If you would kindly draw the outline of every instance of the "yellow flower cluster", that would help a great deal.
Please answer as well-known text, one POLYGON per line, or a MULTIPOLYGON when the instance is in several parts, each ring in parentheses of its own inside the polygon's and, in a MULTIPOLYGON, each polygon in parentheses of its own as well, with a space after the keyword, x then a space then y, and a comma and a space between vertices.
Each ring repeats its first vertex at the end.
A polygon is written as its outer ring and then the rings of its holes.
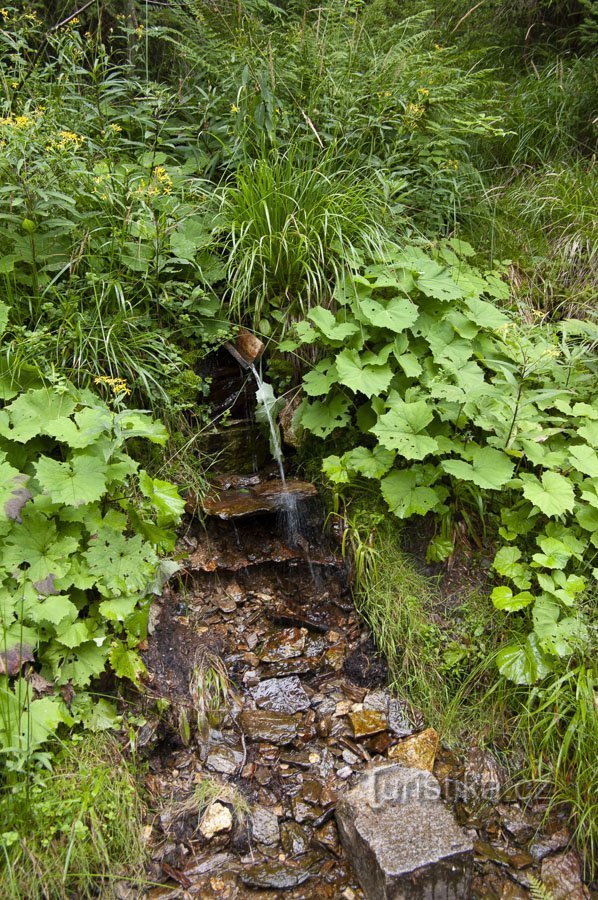
POLYGON ((7 21, 10 17, 10 15, 8 9, 4 8, 0 8, 0 16, 4 19, 2 20, 7 21))
POLYGON ((162 194, 167 195, 171 193, 173 181, 171 177, 163 166, 155 166, 152 172, 152 176, 149 183, 143 178, 135 192, 136 195, 152 198, 162 194))
POLYGON ((442 164, 441 168, 448 170, 457 171, 460 166, 459 161, 454 159, 448 159, 442 164))
POLYGON ((131 391, 128 387, 125 379, 106 376, 99 376, 94 379, 94 384, 103 385, 109 388, 114 395, 130 395, 131 391))
POLYGON ((416 130, 418 126, 419 121, 425 113, 425 107, 418 103, 409 102, 407 105, 403 120, 405 126, 411 130, 416 130))
POLYGON ((421 87, 423 88, 418 88, 417 92, 420 97, 424 98, 428 97, 430 93, 429 89, 425 88, 421 87))
POLYGON ((64 130, 58 132, 57 137, 52 139, 46 146, 46 150, 57 150, 61 151, 76 150, 81 147, 85 140, 82 136, 70 131, 64 130))
POLYGON ((25 130, 35 125, 35 120, 27 115, 17 115, 8 117, 0 118, 0 126, 19 131, 25 130))
POLYGON ((94 187, 92 189, 92 193, 98 194, 101 200, 108 200, 109 196, 107 192, 102 189, 105 184, 110 181, 110 176, 107 174, 101 174, 93 178, 94 187))

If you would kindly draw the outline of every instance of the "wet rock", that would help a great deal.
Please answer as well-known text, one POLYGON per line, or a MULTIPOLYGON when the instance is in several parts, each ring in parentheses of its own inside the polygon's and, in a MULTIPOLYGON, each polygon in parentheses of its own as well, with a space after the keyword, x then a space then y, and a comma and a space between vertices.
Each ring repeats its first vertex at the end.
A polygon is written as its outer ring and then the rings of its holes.
POLYGON ((548 836, 543 836, 534 841, 529 848, 529 851, 536 861, 540 861, 550 854, 567 847, 571 838, 570 832, 565 827, 548 836))
POLYGON ((474 842, 474 848, 477 854, 493 861, 497 863, 517 870, 526 868, 534 863, 533 857, 529 854, 523 851, 512 851, 501 848, 484 841, 478 840, 474 842))
POLYGON ((308 803, 314 804, 314 805, 319 803, 321 798, 323 785, 322 783, 314 779, 308 779, 303 782, 301 790, 301 798, 308 803))
POLYGON ((349 713, 349 717, 353 730, 354 737, 358 738, 375 734, 385 730, 388 726, 386 716, 374 709, 364 709, 361 711, 349 713))
POLYGON ((260 659, 266 663, 274 663, 300 656, 305 648, 306 630, 294 627, 277 631, 266 640, 261 648, 260 659))
POLYGON ((239 363, 245 368, 249 367, 261 357, 265 350, 265 345, 263 341, 251 332, 245 329, 240 329, 233 343, 227 342, 223 345, 239 363))
POLYGON ((364 774, 356 786, 341 798, 335 812, 342 844, 356 871, 367 900, 408 897, 432 897, 436 900, 459 900, 469 896, 473 855, 471 841, 457 825, 451 814, 439 798, 440 790, 437 780, 429 773, 392 764, 374 767, 364 774))
POLYGON ((407 704, 395 698, 389 700, 388 715, 388 722, 390 730, 398 737, 410 736, 415 730, 415 725, 411 721, 407 709, 407 704))
POLYGON ((424 770, 431 773, 439 745, 439 737, 436 731, 430 728, 416 735, 408 737, 388 750, 388 758, 406 767, 424 770))
POLYGON ((216 801, 209 806, 202 818, 199 827, 201 834, 208 840, 212 838, 217 834, 228 832, 232 829, 233 821, 230 809, 222 804, 216 801))
POLYGON ((239 518, 256 515, 262 513, 275 512, 283 508, 288 499, 289 493, 297 502, 314 496, 318 493, 315 486, 306 482, 290 479, 284 484, 279 480, 274 480, 261 483, 257 485, 238 489, 232 489, 225 491, 219 488, 213 487, 203 499, 203 508, 206 515, 217 516, 221 519, 239 518))
POLYGON ((581 879, 581 870, 579 858, 575 852, 571 851, 566 853, 561 853, 543 860, 541 868, 541 879, 544 885, 552 895, 555 900, 589 900, 590 894, 581 879))
POLYGON ((278 890, 287 890, 297 887, 302 884, 315 874, 314 860, 305 857, 299 864, 292 865, 274 861, 260 862, 242 870, 240 876, 245 885, 255 888, 266 888, 278 890))
POLYGON ((468 755, 464 769, 462 789, 462 799, 469 802, 496 802, 500 797, 503 791, 505 782, 505 774, 503 769, 495 758, 488 750, 478 747, 471 750, 468 755))
POLYGON ((353 773, 353 769, 349 766, 344 766, 339 768, 336 773, 338 777, 344 780, 348 779, 353 773))
POLYGON ((206 761, 206 766, 211 770, 227 775, 234 775, 243 759, 243 754, 228 747, 222 746, 210 752, 206 761))
POLYGON ((273 678, 262 681, 252 689, 252 695, 258 707, 270 710, 292 714, 309 708, 310 701, 298 677, 294 675, 286 678, 273 678))
POLYGON ((239 717, 240 725, 244 733, 253 741, 264 741, 279 745, 289 744, 297 735, 302 718, 284 713, 267 710, 244 710, 239 717))
POLYGON ((315 845, 332 853, 337 857, 340 852, 340 844, 337 827, 334 821, 328 821, 315 831, 313 839, 315 845))
POLYGON ((386 681, 388 674, 388 666, 377 653, 373 640, 370 638, 366 643, 356 649, 347 657, 343 666, 343 670, 347 677, 356 684, 368 687, 379 685, 386 681))
POLYGON ((280 838, 282 847, 285 853, 289 856, 296 856, 306 853, 309 847, 309 838, 305 830, 299 823, 291 821, 283 824, 280 829, 280 838))
POLYGON ((185 869, 185 875, 189 878, 195 878, 223 868, 229 865, 233 859, 232 854, 223 852, 221 853, 212 853, 206 858, 200 861, 195 860, 193 865, 185 869))
POLYGON ((278 818, 274 812, 264 807, 257 807, 253 810, 252 817, 252 831, 254 840, 260 843, 268 845, 276 844, 279 839, 279 829, 278 818))
POLYGON ((291 799, 291 809, 294 820, 299 823, 310 822, 314 822, 318 819, 322 812, 321 808, 305 801, 300 796, 296 796, 291 799))
POLYGON ((505 832, 515 841, 521 845, 527 844, 534 836, 538 828, 538 823, 528 814, 523 811, 517 806, 513 804, 502 804, 497 807, 497 811, 500 817, 500 823, 505 832))

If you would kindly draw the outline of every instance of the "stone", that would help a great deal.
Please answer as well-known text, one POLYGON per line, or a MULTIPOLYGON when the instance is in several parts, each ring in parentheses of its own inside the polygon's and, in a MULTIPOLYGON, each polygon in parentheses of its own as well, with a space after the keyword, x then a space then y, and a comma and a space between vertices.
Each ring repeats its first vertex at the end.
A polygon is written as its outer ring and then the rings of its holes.
POLYGON ((410 719, 407 710, 407 705, 399 700, 394 698, 389 701, 388 712, 388 724, 391 731, 398 737, 403 737, 411 735, 415 731, 415 727, 410 719))
POLYGON ((567 847, 571 839, 571 834, 567 828, 562 828, 549 835, 543 836, 533 841, 529 848, 529 851, 536 861, 540 861, 550 854, 567 847))
POLYGON ((528 867, 534 863, 533 857, 529 854, 523 851, 513 851, 502 848, 480 840, 474 841, 474 848, 477 854, 493 861, 500 865, 519 870, 528 867))
POLYGON ((294 627, 278 631, 266 640, 263 645, 260 654, 261 661, 267 663, 273 663, 297 657, 301 655, 305 646, 306 630, 294 627))
POLYGON ((253 810, 252 817, 252 828, 253 838, 259 843, 269 845, 276 844, 279 839, 279 829, 278 818, 274 812, 264 807, 257 807, 253 810))
POLYGON ((206 760, 206 766, 213 771, 228 775, 234 775, 243 759, 243 754, 228 747, 223 746, 217 748, 210 752, 206 760))
POLYGON ((544 860, 541 867, 541 879, 544 885, 555 900, 589 900, 590 893, 581 880, 581 869, 578 855, 574 851, 570 851, 552 856, 544 860))
POLYGON ((300 719, 288 714, 266 710, 243 710, 239 716, 240 726, 249 739, 255 741, 266 741, 273 744, 282 745, 290 743, 297 735, 300 723, 300 719))
POLYGON ((364 708, 363 710, 355 712, 350 712, 349 717, 353 730, 354 737, 358 738, 378 733, 385 730, 388 726, 387 717, 377 710, 364 708))
POLYGON ((298 677, 294 675, 284 678, 274 678, 261 681, 257 686, 252 689, 252 695, 258 707, 280 712, 284 712, 292 714, 309 708, 310 701, 298 677))
POLYGON ((504 771, 493 755, 486 749, 475 747, 470 750, 464 768, 462 789, 462 799, 470 803, 482 803, 487 802, 496 803, 500 798, 504 788, 505 780, 505 775, 504 771))
POLYGON ((407 738, 390 748, 388 752, 388 758, 399 763, 404 766, 432 772, 437 751, 439 747, 439 736, 434 729, 430 728, 418 734, 407 738))
POLYGON ((206 515, 215 516, 223 520, 247 517, 263 513, 276 512, 282 509, 290 493, 297 502, 317 495, 317 490, 313 484, 293 479, 289 479, 283 484, 281 480, 274 479, 257 485, 236 489, 225 490, 213 485, 203 499, 203 508, 206 515))
POLYGON ((328 821, 315 831, 313 840, 315 845, 331 852, 333 855, 338 856, 340 852, 340 845, 337 827, 333 821, 328 821))
POLYGON ((305 831, 299 823, 292 821, 283 824, 280 829, 280 838, 283 850, 289 856, 295 856, 303 854, 309 849, 309 839, 305 831))
POLYGON ((234 343, 227 342, 223 345, 239 363, 245 368, 247 368, 261 357, 265 350, 265 344, 258 336, 246 329, 240 329, 235 339, 234 343))
POLYGON ((529 815, 514 804, 499 804, 497 808, 500 818, 500 823, 502 827, 512 839, 521 845, 527 844, 534 836, 538 829, 538 823, 529 815))
POLYGON ((431 773, 390 763, 375 766, 366 771, 355 786, 342 797, 336 808, 336 818, 343 847, 354 868, 367 900, 398 900, 403 897, 442 900, 459 900, 470 896, 473 856, 472 842, 440 799, 440 785, 431 773))
POLYGON ((231 831, 233 823, 232 814, 228 807, 216 801, 210 805, 201 819, 199 827, 201 834, 208 840, 212 838, 217 834, 231 831))
POLYGON ((246 886, 257 888, 264 888, 278 890, 287 890, 297 887, 305 882, 316 873, 314 861, 306 857, 301 860, 301 865, 291 865, 276 861, 260 862, 241 870, 240 875, 241 879, 246 886))

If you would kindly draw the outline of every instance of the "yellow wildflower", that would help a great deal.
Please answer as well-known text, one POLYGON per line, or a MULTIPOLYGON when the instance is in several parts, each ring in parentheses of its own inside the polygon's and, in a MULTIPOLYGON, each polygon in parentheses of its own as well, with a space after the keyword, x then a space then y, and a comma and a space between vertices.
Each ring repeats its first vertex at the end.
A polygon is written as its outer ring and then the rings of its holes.
POLYGON ((418 89, 417 93, 422 97, 428 97, 430 93, 429 89, 423 87, 418 89))
POLYGON ((234 114, 238 113, 239 112, 239 108, 236 104, 232 104, 230 108, 231 113, 234 114))
POLYGON ((10 15, 8 9, 4 8, 0 8, 0 17, 1 15, 5 22, 9 19, 10 15))
POLYGON ((124 379, 120 378, 105 376, 99 376, 94 379, 94 384, 99 384, 104 385, 109 388, 114 395, 130 395, 131 391, 128 387, 126 382, 124 379))

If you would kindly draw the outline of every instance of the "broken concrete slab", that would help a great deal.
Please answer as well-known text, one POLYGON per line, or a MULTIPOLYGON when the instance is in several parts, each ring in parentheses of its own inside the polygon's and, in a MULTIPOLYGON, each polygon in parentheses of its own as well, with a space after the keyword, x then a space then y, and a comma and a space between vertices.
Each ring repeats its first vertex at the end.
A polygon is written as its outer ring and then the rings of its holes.
POLYGON ((432 773, 391 763, 372 767, 363 775, 358 783, 341 798, 336 810, 336 817, 343 846, 354 867, 367 900, 462 900, 470 895, 473 855, 473 841, 457 824, 452 814, 440 799, 440 785, 432 773))

